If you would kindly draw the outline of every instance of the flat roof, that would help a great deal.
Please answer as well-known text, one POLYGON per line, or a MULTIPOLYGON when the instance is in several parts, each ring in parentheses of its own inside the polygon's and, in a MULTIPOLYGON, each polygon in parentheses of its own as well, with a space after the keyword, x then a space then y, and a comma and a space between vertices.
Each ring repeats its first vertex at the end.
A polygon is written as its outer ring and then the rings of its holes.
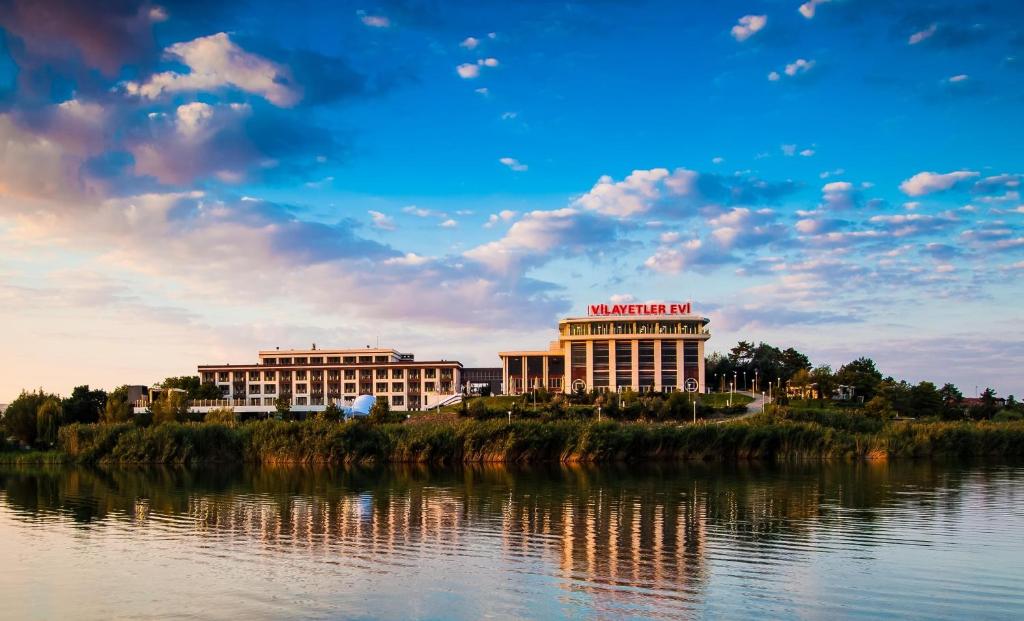
POLYGON ((688 314, 684 315, 608 315, 577 317, 568 317, 561 319, 559 323, 574 322, 617 321, 647 321, 670 320, 674 321, 687 320, 692 320, 702 321, 706 324, 710 322, 709 318, 693 314, 688 314))

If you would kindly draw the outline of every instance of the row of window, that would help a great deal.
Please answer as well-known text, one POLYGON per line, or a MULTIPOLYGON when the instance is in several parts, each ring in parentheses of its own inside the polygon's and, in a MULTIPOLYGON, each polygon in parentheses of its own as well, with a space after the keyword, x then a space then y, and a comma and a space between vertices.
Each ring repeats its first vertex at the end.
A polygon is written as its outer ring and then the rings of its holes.
MULTIPOLYGON (((384 368, 359 370, 358 374, 359 379, 405 379, 407 373, 409 381, 419 381, 421 374, 421 369, 384 368)), ((259 381, 261 377, 265 381, 291 381, 293 372, 287 371, 251 371, 235 371, 234 381, 243 381, 247 376, 249 381, 259 381)), ((324 370, 298 370, 294 372, 296 380, 324 381, 324 370)), ((422 370, 422 377, 429 379, 436 379, 439 374, 441 379, 452 379, 453 372, 448 369, 440 369, 428 368, 422 370)), ((207 371, 202 374, 204 382, 226 382, 230 381, 230 372, 226 371, 215 372, 207 371)), ((348 369, 343 371, 327 371, 327 380, 357 379, 357 370, 348 369)))
MULTIPOLYGON (((406 393, 406 384, 402 382, 378 382, 373 385, 376 393, 406 393)), ((276 394, 277 386, 273 384, 262 385, 258 384, 249 384, 247 390, 248 394, 276 394)), ((424 392, 450 391, 452 384, 448 382, 431 382, 424 382, 424 392)), ((298 395, 306 394, 311 388, 305 383, 296 383, 294 391, 298 395)), ((328 394, 336 395, 340 393, 342 389, 340 384, 328 384, 328 394)), ((357 390, 355 381, 343 385, 344 392, 354 394, 357 390)), ((310 390, 315 395, 323 394, 323 385, 314 384, 310 390)), ((371 387, 371 383, 363 383, 359 385, 359 390, 368 393, 371 387)), ((420 389, 419 385, 409 385, 409 392, 413 394, 419 393, 420 389)), ((281 393, 290 393, 290 386, 281 386, 281 393)), ((221 386, 223 392, 228 393, 228 386, 221 386)), ((245 388, 239 386, 235 392, 243 392, 245 388)))
MULTIPOLYGON (((324 398, 312 397, 296 397, 293 404, 299 406, 312 405, 324 405, 324 398)), ((248 405, 253 406, 275 406, 277 401, 275 398, 263 397, 262 399, 258 397, 251 397, 248 401, 248 405)), ((390 405, 395 406, 405 406, 405 398, 401 395, 394 395, 389 398, 390 405)), ((410 399, 410 406, 419 407, 419 400, 410 399)), ((345 399, 349 401, 356 399, 356 395, 346 395, 345 399)), ((383 396, 377 398, 384 399, 389 399, 383 396)))
POLYGON ((575 336, 598 335, 665 334, 703 334, 705 330, 703 322, 695 321, 669 321, 665 322, 643 321, 618 321, 616 322, 597 322, 569 323, 562 331, 563 335, 575 336))

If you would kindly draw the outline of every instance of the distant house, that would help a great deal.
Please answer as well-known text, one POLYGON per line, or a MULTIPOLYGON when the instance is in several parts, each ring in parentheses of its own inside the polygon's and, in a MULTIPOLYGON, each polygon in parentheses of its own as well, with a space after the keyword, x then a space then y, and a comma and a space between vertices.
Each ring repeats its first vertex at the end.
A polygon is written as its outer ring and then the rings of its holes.
POLYGON ((1 417, 9 405, 5 403, 0 403, 0 415, 1 417))
POLYGON ((850 385, 839 385, 833 390, 832 399, 838 401, 852 401, 855 397, 855 387, 850 385))
MULTIPOLYGON (((964 397, 962 403, 965 407, 978 407, 984 405, 984 400, 979 397, 964 397)), ((997 397, 993 399, 993 403, 996 407, 1003 408, 1006 404, 1006 398, 997 397)))
POLYGON ((817 399, 819 394, 817 383, 811 383, 803 385, 792 385, 791 383, 787 383, 786 388, 786 396, 791 399, 805 399, 803 400, 817 399))

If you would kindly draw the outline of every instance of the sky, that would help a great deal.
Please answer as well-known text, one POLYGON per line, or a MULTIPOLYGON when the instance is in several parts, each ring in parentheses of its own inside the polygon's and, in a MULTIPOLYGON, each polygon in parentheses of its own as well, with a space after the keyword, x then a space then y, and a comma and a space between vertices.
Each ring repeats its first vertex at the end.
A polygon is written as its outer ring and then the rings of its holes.
POLYGON ((883 373, 912 381, 955 382, 967 396, 989 385, 1002 395, 1024 392, 1024 202, 1019 194, 1024 167, 1024 5, 1014 1, 892 3, 872 0, 671 2, 406 0, 291 2, 0 0, 0 402, 37 386, 66 395, 79 383, 108 389, 195 372, 197 364, 253 363, 260 348, 389 346, 424 359, 458 359, 468 366, 497 366, 500 349, 546 348, 560 317, 584 314, 592 302, 692 301, 694 312, 711 318, 709 350, 728 350, 739 338, 793 347, 834 368, 864 354, 875 359, 883 373))

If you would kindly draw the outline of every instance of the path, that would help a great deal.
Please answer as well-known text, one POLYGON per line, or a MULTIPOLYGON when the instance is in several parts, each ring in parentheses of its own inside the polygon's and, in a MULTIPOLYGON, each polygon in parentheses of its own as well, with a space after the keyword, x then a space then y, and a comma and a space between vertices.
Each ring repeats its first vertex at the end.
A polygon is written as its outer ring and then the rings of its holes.
POLYGON ((752 393, 752 392, 737 391, 737 394, 743 394, 752 398, 752 402, 748 404, 746 413, 733 417, 718 421, 718 423, 731 422, 748 418, 761 413, 763 405, 772 402, 766 395, 752 393))

